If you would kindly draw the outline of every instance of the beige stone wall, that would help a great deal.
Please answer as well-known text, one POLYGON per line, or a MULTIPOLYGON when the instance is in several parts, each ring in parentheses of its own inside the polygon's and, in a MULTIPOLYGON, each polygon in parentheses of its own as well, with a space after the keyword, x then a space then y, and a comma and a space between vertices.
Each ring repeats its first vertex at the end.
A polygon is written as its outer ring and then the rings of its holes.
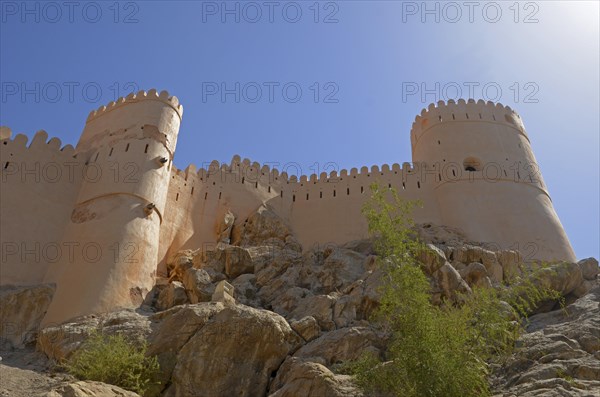
POLYGON ((61 148, 61 141, 55 137, 48 141, 48 134, 43 131, 37 132, 28 146, 26 135, 18 134, 12 140, 10 131, 6 129, 0 144, 1 179, 0 184, 0 236, 1 240, 0 281, 2 285, 12 284, 23 285, 41 283, 50 265, 60 260, 79 248, 69 242, 62 239, 65 226, 69 221, 71 214, 84 173, 84 161, 75 157, 74 148, 69 145, 61 148))
POLYGON ((78 315, 111 310, 117 307, 137 307, 154 283, 156 275, 166 276, 166 261, 179 250, 215 246, 225 213, 232 211, 238 225, 264 203, 286 220, 305 249, 317 246, 367 237, 367 226, 361 211, 372 183, 395 188, 403 198, 421 201, 422 206, 413 213, 417 223, 431 222, 462 229, 469 239, 524 250, 529 258, 575 260, 575 256, 554 209, 520 117, 508 107, 475 101, 431 105, 416 118, 410 136, 414 163, 376 166, 297 178, 237 156, 228 164, 212 163, 208 169, 197 169, 192 165, 180 171, 172 165, 182 112, 177 98, 153 90, 122 98, 91 113, 76 149, 68 146, 60 150, 60 141, 39 133, 28 148, 23 135, 8 140, 3 129, 1 150, 3 170, 1 211, 3 255, 1 283, 33 284, 45 281, 59 284, 44 323, 59 322, 78 315), (6 246, 37 243, 77 244, 81 247, 55 261, 31 260, 31 256, 6 255, 6 246), (56 183, 40 182, 13 171, 12 164, 23 163, 24 169, 56 163, 63 167, 76 167, 73 179, 56 183))

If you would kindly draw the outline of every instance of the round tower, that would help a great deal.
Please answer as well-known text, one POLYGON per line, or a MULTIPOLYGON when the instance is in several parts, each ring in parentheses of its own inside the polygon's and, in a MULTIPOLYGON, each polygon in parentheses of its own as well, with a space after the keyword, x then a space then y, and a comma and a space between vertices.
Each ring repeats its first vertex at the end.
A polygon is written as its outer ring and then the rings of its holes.
POLYGON ((575 255, 565 232, 554 209, 520 116, 508 106, 481 101, 450 101, 446 103, 440 101, 436 107, 433 103, 416 118, 411 131, 412 162, 434 164, 438 171, 438 182, 434 190, 444 224, 462 229, 470 240, 488 242, 504 249, 519 249, 527 259, 576 261, 575 255))
POLYGON ((83 172, 83 182, 63 238, 63 245, 73 247, 47 273, 45 281, 57 283, 56 293, 44 320, 45 324, 64 321, 79 315, 112 310, 118 307, 138 307, 155 283, 160 229, 166 204, 168 186, 171 175, 170 170, 183 110, 177 98, 164 91, 159 94, 155 90, 130 95, 90 113, 76 150, 78 158, 84 157, 86 161, 83 172))

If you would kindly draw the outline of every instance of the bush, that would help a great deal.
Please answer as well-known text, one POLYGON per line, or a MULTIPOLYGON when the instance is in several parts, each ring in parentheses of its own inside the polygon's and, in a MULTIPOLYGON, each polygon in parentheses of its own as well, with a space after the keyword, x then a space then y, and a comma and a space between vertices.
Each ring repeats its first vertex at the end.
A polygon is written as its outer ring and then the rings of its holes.
POLYGON ((525 279, 515 283, 513 287, 475 289, 472 294, 461 296, 460 305, 445 302, 440 306, 432 305, 430 298, 430 285, 416 258, 423 247, 412 231, 414 226, 410 214, 417 203, 403 201, 393 189, 382 190, 376 185, 372 185, 372 199, 363 208, 374 241, 380 267, 383 271, 383 285, 381 289, 381 303, 375 315, 375 321, 392 334, 384 362, 372 355, 366 355, 357 361, 346 365, 345 370, 355 375, 358 384, 369 393, 380 396, 425 397, 448 397, 489 396, 488 375, 488 362, 493 358, 511 351, 522 328, 517 320, 541 300, 556 297, 556 293, 539 287, 525 279))
POLYGON ((110 384, 147 396, 156 391, 158 385, 156 381, 160 368, 156 356, 150 358, 145 355, 147 347, 145 343, 135 343, 128 341, 122 334, 106 335, 95 331, 89 338, 63 365, 68 372, 80 379, 98 381, 110 384))

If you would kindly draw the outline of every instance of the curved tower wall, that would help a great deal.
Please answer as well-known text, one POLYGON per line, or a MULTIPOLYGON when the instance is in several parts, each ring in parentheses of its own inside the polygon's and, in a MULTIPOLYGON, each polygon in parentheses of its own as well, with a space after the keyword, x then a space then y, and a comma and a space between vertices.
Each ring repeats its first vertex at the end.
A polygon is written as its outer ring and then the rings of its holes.
POLYGON ((450 101, 446 104, 442 102, 423 111, 416 119, 411 132, 413 162, 438 163, 442 180, 434 190, 442 220, 442 224, 462 229, 470 239, 495 243, 500 247, 522 250, 527 257, 545 260, 575 260, 575 255, 569 241, 554 209, 522 122, 520 116, 509 107, 487 103, 461 100, 457 103, 450 101))
POLYGON ((57 283, 57 290, 43 323, 60 322, 79 315, 113 310, 117 307, 138 307, 155 282, 160 230, 164 215, 172 160, 182 114, 177 98, 152 90, 127 97, 91 113, 76 150, 88 154, 85 176, 62 241, 78 243, 72 258, 65 258, 49 269, 44 281, 57 283))

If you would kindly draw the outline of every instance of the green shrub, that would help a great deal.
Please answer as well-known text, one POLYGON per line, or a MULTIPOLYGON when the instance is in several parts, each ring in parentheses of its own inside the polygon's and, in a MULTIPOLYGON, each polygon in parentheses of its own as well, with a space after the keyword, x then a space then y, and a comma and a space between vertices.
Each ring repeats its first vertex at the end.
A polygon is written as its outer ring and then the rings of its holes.
POLYGON ((156 357, 146 357, 146 343, 135 343, 128 341, 122 334, 106 335, 95 331, 89 338, 63 365, 68 372, 80 379, 98 381, 114 385, 147 396, 155 392, 158 385, 156 381, 160 368, 156 357))
POLYGON ((541 300, 557 296, 551 291, 538 287, 526 278, 517 280, 512 287, 474 289, 472 294, 460 296, 460 305, 445 302, 440 306, 432 305, 430 298, 430 285, 416 258, 423 247, 414 234, 411 213, 417 203, 403 201, 393 189, 382 189, 373 184, 371 199, 363 208, 374 241, 380 267, 383 273, 380 306, 375 315, 376 322, 392 334, 384 360, 369 354, 344 366, 344 371, 354 374, 358 384, 368 393, 379 396, 423 397, 450 397, 489 396, 488 375, 488 361, 497 356, 510 352, 522 328, 517 320, 541 300))

